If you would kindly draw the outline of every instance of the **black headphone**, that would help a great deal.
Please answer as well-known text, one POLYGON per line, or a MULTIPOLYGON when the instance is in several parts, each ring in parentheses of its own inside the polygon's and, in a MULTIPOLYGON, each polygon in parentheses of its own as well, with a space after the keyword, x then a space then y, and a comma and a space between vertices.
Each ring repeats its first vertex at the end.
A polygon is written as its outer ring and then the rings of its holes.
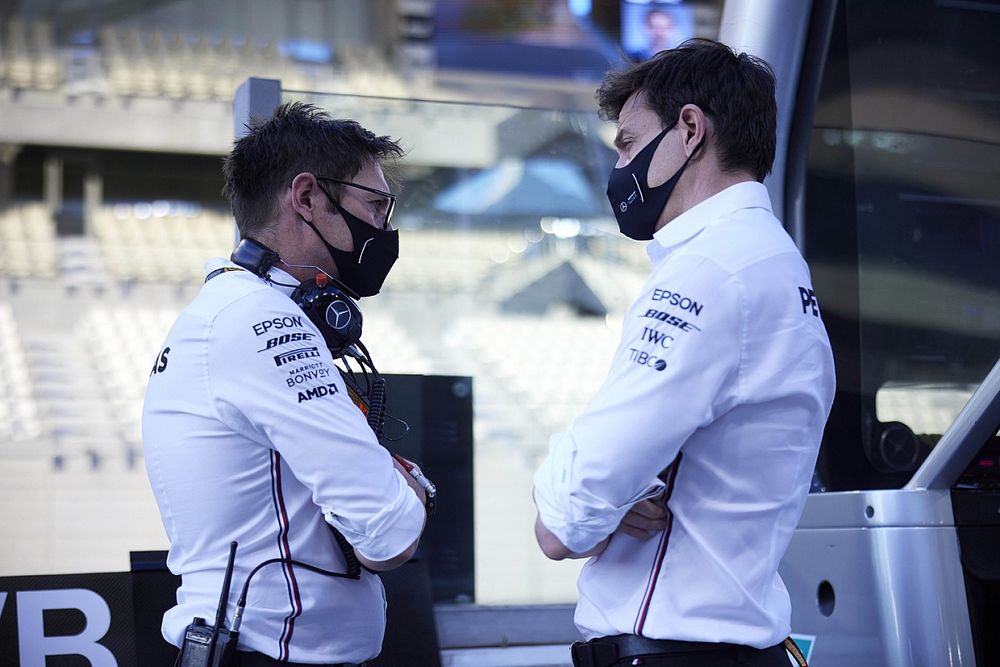
MULTIPOLYGON (((334 357, 341 357, 361 340, 363 318, 361 311, 355 301, 356 295, 346 285, 322 272, 318 271, 315 279, 303 282, 293 290, 291 298, 300 307, 319 330, 334 357)), ((243 238, 230 257, 232 262, 264 279, 268 279, 268 273, 274 264, 282 261, 277 253, 252 238, 243 238)))

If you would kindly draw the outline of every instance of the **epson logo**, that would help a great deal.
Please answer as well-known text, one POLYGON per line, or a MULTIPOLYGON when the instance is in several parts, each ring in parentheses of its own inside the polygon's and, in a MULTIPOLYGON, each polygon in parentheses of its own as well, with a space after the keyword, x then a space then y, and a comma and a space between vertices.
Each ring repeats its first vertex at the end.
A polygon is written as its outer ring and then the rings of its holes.
POLYGON ((259 353, 277 347, 284 345, 290 342, 309 342, 315 335, 307 332, 297 332, 295 333, 285 334, 280 336, 268 339, 266 346, 257 352, 259 353))
POLYGON ((700 315, 703 305, 695 301, 676 292, 672 292, 664 289, 656 288, 653 292, 651 299, 654 301, 666 301, 671 305, 676 306, 686 311, 691 312, 696 315, 700 315))
POLYGON ((275 364, 279 367, 287 363, 299 360, 321 356, 317 347, 304 347, 282 353, 274 357, 275 364))
POLYGON ((298 403, 311 400, 317 398, 336 395, 339 391, 336 385, 332 383, 308 389, 307 390, 298 392, 298 403))
POLYGON ((253 332, 258 336, 265 334, 271 329, 282 329, 287 328, 302 327, 302 321, 301 316, 284 316, 274 318, 270 320, 266 320, 253 325, 253 332))
POLYGON ((690 331, 700 331, 700 328, 672 314, 654 309, 649 309, 644 313, 643 317, 655 319, 666 323, 687 332, 690 331))

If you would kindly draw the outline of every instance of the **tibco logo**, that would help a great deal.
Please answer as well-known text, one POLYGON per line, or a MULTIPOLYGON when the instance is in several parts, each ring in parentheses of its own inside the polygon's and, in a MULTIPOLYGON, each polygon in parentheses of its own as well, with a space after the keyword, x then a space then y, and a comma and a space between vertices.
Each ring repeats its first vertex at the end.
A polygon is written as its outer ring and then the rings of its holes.
POLYGON ((630 360, 634 363, 661 371, 665 370, 667 366, 667 362, 663 359, 656 356, 635 348, 630 348, 630 360))

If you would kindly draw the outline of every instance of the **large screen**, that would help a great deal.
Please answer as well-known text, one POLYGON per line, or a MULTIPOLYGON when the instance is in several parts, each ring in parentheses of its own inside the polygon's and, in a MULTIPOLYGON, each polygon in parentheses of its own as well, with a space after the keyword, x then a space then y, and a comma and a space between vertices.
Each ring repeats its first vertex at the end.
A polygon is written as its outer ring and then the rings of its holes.
POLYGON ((434 35, 436 63, 439 68, 490 71, 501 73, 553 76, 581 80, 599 80, 610 67, 622 62, 615 26, 605 25, 601 3, 572 0, 438 0, 435 6, 434 35))
POLYGON ((682 42, 695 36, 695 19, 692 7, 681 0, 622 0, 621 13, 621 42, 623 50, 634 61, 644 60, 662 50, 675 47, 682 42))

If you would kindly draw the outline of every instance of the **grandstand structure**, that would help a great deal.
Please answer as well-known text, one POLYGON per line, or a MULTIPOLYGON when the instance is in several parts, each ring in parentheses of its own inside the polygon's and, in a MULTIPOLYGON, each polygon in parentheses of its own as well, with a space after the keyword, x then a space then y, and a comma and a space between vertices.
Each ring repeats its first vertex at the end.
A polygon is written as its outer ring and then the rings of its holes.
MULTIPOLYGON (((472 376, 474 385, 476 526, 476 582, 477 601, 488 603, 563 602, 574 599, 576 567, 546 562, 531 542, 531 477, 554 434, 584 408, 608 369, 626 310, 645 279, 648 262, 643 247, 618 236, 602 194, 611 159, 610 136, 593 117, 591 83, 450 75, 453 87, 442 87, 443 76, 392 66, 393 50, 366 47, 392 42, 393 21, 377 21, 393 3, 372 0, 366 16, 320 16, 315 25, 338 33, 337 52, 307 61, 285 41, 180 21, 110 21, 94 26, 82 44, 75 43, 65 16, 0 16, 0 209, 0 450, 3 505, 25 525, 46 526, 44 533, 4 524, 0 542, 19 547, 0 551, 0 573, 9 575, 126 569, 129 551, 167 547, 143 468, 139 418, 149 368, 174 317, 199 289, 206 258, 228 255, 235 239, 233 222, 220 196, 219 158, 228 151, 234 127, 230 106, 237 83, 248 76, 281 78, 285 99, 303 99, 402 140, 409 152, 399 172, 401 256, 378 298, 364 300, 365 340, 381 372, 472 376), (114 517, 99 541, 64 515, 67 505, 86 517, 114 517), (552 111, 569 100, 588 111, 552 111)), ((922 425, 923 433, 940 433, 964 403, 969 386, 926 392, 915 386, 890 386, 878 395, 879 419, 922 425)), ((257 21, 283 22, 265 2, 251 2, 257 21)))

